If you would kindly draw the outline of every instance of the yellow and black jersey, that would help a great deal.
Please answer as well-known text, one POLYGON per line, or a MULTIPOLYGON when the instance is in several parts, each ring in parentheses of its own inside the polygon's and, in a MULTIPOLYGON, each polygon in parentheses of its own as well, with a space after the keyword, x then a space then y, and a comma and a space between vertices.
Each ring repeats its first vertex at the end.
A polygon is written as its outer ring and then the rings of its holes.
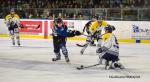
POLYGON ((90 28, 90 31, 93 32, 93 33, 97 31, 100 26, 100 28, 103 27, 109 26, 107 25, 109 24, 105 21, 98 21, 100 20, 93 22, 90 28))
POLYGON ((102 37, 102 41, 104 42, 108 40, 112 34, 113 33, 105 33, 102 37))
POLYGON ((108 49, 107 52, 118 56, 119 54, 119 45, 118 41, 116 37, 113 33, 105 33, 102 37, 102 45, 100 46, 105 47, 108 49))
MULTIPOLYGON (((7 21, 12 18, 11 14, 9 14, 5 17, 5 21, 7 21)), ((17 14, 13 14, 14 16, 14 18, 20 19, 19 15, 17 14)))

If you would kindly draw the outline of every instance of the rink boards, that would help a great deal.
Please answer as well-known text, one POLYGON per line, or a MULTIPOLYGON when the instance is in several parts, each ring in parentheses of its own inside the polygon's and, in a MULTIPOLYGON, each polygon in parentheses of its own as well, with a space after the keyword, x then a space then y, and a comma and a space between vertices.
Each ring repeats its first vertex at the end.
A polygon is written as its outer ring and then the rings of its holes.
MULTIPOLYGON (((116 35, 120 42, 124 42, 141 43, 150 43, 150 22, 148 21, 107 21, 110 25, 114 25, 116 27, 116 31, 115 29, 114 34, 116 35)), ((33 19, 21 19, 21 21, 25 28, 21 29, 21 37, 24 38, 32 38, 51 39, 50 33, 51 34, 52 32, 53 20, 49 20, 33 19)), ((68 27, 69 29, 74 30, 74 29, 77 30, 82 31, 82 30, 84 26, 89 20, 64 20, 64 22, 68 27)), ((8 37, 9 35, 9 33, 3 19, 0 19, 0 37, 8 37)), ((84 40, 87 38, 84 36, 81 36, 77 37, 70 38, 68 39, 75 40, 84 40)))

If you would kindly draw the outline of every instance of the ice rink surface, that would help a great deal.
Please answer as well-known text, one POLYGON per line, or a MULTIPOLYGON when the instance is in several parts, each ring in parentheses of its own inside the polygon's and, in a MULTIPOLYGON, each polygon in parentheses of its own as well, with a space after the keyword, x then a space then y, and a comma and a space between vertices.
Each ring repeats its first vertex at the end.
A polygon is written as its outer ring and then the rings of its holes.
POLYGON ((53 52, 53 47, 52 40, 38 39, 22 39, 21 42, 22 46, 20 47, 15 46, 15 47, 11 46, 11 43, 9 38, 0 38, 0 82, 150 82, 150 44, 146 44, 124 43, 120 43, 120 62, 124 65, 126 69, 122 70, 105 70, 103 65, 81 70, 76 70, 76 66, 77 67, 81 65, 89 65, 96 64, 98 61, 98 57, 95 52, 96 51, 96 47, 88 47, 85 51, 84 55, 80 55, 80 53, 81 47, 78 47, 74 44, 78 43, 83 45, 84 41, 72 41, 68 40, 67 42, 67 46, 71 62, 70 63, 66 63, 64 58, 62 54, 62 60, 61 60, 57 62, 52 62, 51 59, 55 56, 53 52))

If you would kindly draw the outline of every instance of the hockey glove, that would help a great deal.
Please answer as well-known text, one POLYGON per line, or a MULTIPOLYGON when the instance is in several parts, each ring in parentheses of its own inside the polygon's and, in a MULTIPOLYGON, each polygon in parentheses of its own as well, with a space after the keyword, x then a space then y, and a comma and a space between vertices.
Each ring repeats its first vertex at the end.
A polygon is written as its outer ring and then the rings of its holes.
POLYGON ((70 30, 68 32, 68 37, 74 37, 75 36, 74 31, 70 30))
POLYGON ((96 52, 96 53, 100 53, 105 52, 109 49, 108 48, 104 46, 102 47, 97 49, 96 52))
POLYGON ((20 28, 24 28, 23 24, 20 24, 19 26, 20 28))
POLYGON ((100 48, 99 47, 96 51, 96 53, 102 53, 102 49, 100 48))
POLYGON ((82 33, 80 31, 74 30, 74 34, 77 36, 81 35, 82 33))
POLYGON ((68 35, 68 37, 72 37, 81 35, 82 33, 80 31, 74 30, 69 30, 68 35))

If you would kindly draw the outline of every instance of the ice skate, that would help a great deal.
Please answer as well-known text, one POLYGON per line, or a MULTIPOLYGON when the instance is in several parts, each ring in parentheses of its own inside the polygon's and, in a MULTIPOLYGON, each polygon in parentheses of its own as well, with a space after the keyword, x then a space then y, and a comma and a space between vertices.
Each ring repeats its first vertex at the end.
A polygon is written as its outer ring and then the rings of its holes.
POLYGON ((67 57, 65 57, 66 62, 70 62, 69 58, 67 57))
POLYGON ((62 59, 59 57, 55 57, 57 58, 52 58, 52 61, 57 61, 62 59))

